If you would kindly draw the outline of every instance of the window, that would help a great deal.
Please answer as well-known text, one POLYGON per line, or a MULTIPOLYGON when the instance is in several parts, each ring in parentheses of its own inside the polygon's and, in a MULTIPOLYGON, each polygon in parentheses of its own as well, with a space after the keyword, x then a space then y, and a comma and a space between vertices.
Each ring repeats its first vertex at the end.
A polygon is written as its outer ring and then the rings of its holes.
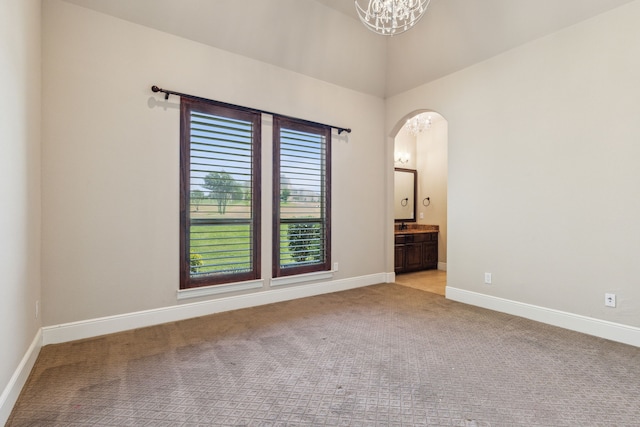
POLYGON ((274 116, 274 171, 273 175, 274 189, 274 220, 273 277, 279 277, 305 273, 330 270, 330 148, 331 132, 330 128, 282 117, 274 116))
POLYGON ((260 272, 260 137, 261 115, 255 112, 232 108, 211 102, 183 98, 181 102, 181 127, 180 222, 181 226, 180 245, 180 288, 184 289, 247 280, 258 279, 260 272))

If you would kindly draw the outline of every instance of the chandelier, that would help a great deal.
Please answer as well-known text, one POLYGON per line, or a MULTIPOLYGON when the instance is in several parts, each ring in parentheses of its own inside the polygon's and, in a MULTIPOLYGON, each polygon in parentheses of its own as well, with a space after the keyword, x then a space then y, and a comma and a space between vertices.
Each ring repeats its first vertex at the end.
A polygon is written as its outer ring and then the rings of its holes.
POLYGON ((431 0, 355 0, 355 5, 359 18, 366 27, 372 31, 382 35, 394 35, 403 33, 412 27, 421 19, 425 12, 427 7, 431 0), (368 4, 366 8, 362 6, 366 1, 368 4))
POLYGON ((407 121, 405 125, 407 129, 412 135, 416 137, 422 132, 430 128, 432 124, 432 118, 426 112, 421 114, 417 115, 407 121))

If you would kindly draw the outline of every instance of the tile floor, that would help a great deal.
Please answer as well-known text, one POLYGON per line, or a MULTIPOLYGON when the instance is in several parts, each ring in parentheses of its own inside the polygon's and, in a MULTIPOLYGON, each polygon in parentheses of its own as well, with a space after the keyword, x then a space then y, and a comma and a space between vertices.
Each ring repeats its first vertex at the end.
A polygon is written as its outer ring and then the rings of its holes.
POLYGON ((433 293, 444 296, 445 295, 446 279, 446 271, 436 270, 425 270, 416 272, 399 274, 396 275, 395 283, 405 286, 433 293))

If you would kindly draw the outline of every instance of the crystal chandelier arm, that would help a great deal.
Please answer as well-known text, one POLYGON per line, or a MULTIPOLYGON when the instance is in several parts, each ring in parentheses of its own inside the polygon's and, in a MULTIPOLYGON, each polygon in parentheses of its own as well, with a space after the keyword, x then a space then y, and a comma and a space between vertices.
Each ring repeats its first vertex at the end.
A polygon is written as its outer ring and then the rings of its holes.
POLYGON ((359 18, 366 28, 378 34, 391 36, 402 33, 413 27, 424 15, 431 0, 368 0, 368 4, 366 9, 359 4, 365 0, 355 0, 355 5, 359 18))
POLYGON ((406 128, 412 135, 417 137, 420 133, 430 128, 432 124, 432 120, 431 116, 426 113, 422 113, 413 117, 406 122, 406 128))

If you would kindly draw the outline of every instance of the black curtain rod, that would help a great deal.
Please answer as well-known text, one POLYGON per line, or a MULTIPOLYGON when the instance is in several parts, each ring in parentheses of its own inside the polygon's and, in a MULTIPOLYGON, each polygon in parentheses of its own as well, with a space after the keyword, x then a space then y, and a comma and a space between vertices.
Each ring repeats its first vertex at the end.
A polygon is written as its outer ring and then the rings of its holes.
POLYGON ((251 108, 243 107, 238 105, 212 100, 205 98, 169 90, 163 89, 155 85, 150 88, 155 93, 160 92, 165 94, 165 100, 168 100, 170 95, 175 95, 181 97, 193 99, 208 102, 214 102, 221 105, 232 108, 244 110, 249 110, 258 113, 263 113, 304 122, 308 124, 321 126, 336 129, 340 135, 343 132, 351 133, 351 128, 344 128, 306 120, 267 111, 251 108))

